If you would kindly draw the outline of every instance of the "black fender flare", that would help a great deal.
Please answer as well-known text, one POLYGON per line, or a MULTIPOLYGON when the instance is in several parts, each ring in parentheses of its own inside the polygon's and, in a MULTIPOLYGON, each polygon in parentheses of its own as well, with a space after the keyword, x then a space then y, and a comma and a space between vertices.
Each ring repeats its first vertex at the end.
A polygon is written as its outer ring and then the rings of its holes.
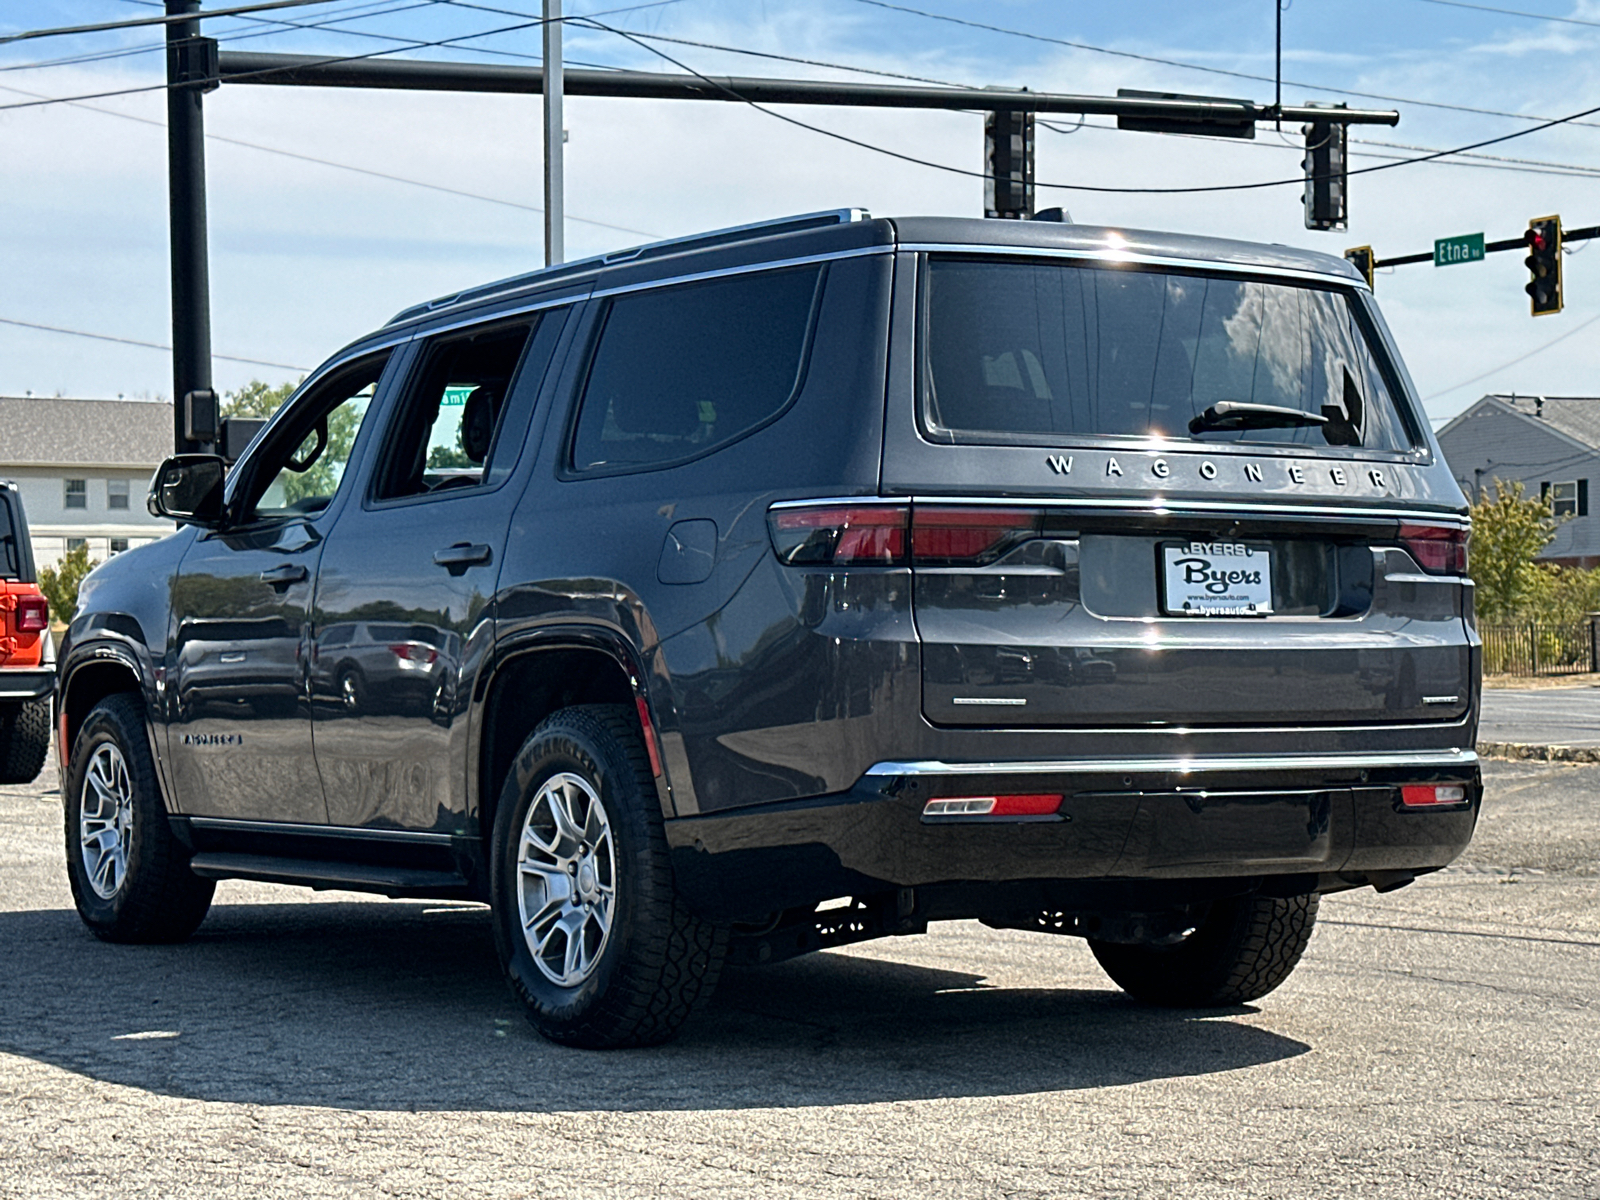
POLYGON ((78 632, 77 639, 66 646, 58 665, 55 695, 57 757, 64 776, 72 748, 68 741, 68 719, 75 686, 85 667, 111 665, 132 675, 143 705, 145 728, 163 800, 169 814, 176 813, 166 752, 157 727, 166 702, 164 672, 154 662, 144 641, 118 626, 139 627, 135 618, 124 615, 117 621, 105 620, 106 614, 95 614, 94 627, 78 632))

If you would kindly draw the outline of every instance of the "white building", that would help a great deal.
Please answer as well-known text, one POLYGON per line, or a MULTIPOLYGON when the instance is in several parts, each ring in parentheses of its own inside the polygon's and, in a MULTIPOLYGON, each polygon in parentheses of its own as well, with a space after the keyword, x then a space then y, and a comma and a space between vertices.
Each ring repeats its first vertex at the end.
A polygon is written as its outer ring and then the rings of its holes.
POLYGON ((0 477, 17 483, 27 512, 36 567, 52 565, 80 542, 87 544, 91 562, 172 533, 174 523, 149 516, 145 498, 156 467, 173 449, 173 408, 165 402, 0 397, 0 477))

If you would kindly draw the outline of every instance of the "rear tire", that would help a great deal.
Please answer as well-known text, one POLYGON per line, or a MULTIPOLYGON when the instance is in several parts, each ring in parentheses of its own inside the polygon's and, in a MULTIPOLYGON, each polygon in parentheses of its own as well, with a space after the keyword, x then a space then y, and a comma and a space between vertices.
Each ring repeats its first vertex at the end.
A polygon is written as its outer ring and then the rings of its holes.
POLYGON ((1281 899, 1253 895, 1215 901, 1192 933, 1179 943, 1169 946, 1114 943, 1089 938, 1090 948, 1105 971, 1125 992, 1146 1003, 1169 1007, 1211 1007, 1235 1005, 1262 998, 1285 981, 1297 965, 1313 932, 1320 897, 1313 895, 1281 899))
POLYGON ((37 778, 46 760, 50 741, 51 701, 46 698, 0 707, 0 784, 27 784, 37 778))
POLYGON ((726 950, 727 930, 695 917, 676 893, 654 779, 631 706, 594 705, 566 708, 549 717, 524 743, 502 789, 493 836, 491 882, 496 947, 509 983, 535 1029, 555 1043, 591 1049, 653 1045, 670 1040, 714 989, 726 950))
POLYGON ((191 873, 188 853, 172 834, 150 751, 141 700, 133 694, 117 694, 106 698, 89 713, 76 739, 62 785, 69 881, 79 916, 96 936, 108 942, 164 944, 185 941, 201 924, 209 908, 216 884, 191 873))

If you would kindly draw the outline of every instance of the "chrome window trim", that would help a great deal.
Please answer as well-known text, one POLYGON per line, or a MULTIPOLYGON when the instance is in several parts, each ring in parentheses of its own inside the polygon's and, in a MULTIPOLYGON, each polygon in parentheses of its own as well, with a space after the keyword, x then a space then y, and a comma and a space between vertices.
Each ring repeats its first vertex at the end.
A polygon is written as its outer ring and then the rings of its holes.
POLYGON ((877 762, 865 772, 865 776, 1031 774, 1097 774, 1165 772, 1174 773, 1371 769, 1388 768, 1451 769, 1473 767, 1480 761, 1474 750, 1456 749, 1408 752, 1280 755, 1209 755, 1050 760, 1015 762, 946 762, 935 760, 877 762))
POLYGON ((188 816, 187 820, 194 828, 265 834, 277 834, 337 837, 361 840, 405 842, 450 845, 454 836, 446 833, 266 821, 198 816, 188 816))
POLYGON ((891 244, 886 244, 783 259, 773 259, 742 265, 642 281, 614 287, 597 289, 591 293, 590 299, 598 300, 614 296, 715 279, 870 256, 894 254, 896 247, 891 244))
POLYGON ((1204 271, 1337 284, 1355 291, 1368 291, 1363 280, 1335 273, 1325 273, 1295 268, 1231 262, 1212 259, 1194 259, 1143 254, 1131 249, 1035 247, 983 244, 904 243, 899 246, 899 250, 921 253, 942 253, 1004 257, 1064 258, 1096 262, 1109 266, 1124 265, 1173 267, 1204 271))

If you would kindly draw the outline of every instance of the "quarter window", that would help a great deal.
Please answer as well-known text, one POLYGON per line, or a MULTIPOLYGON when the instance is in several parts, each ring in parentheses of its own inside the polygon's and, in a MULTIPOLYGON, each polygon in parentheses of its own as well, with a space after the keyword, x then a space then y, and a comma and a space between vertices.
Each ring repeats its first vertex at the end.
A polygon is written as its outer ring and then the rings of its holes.
POLYGON ((783 412, 799 389, 825 269, 815 266, 737 276, 622 295, 608 302, 577 418, 571 464, 579 471, 649 469, 691 459, 739 438, 783 412))
POLYGON ((87 479, 66 479, 65 484, 65 495, 64 508, 69 509, 87 509, 87 479))

